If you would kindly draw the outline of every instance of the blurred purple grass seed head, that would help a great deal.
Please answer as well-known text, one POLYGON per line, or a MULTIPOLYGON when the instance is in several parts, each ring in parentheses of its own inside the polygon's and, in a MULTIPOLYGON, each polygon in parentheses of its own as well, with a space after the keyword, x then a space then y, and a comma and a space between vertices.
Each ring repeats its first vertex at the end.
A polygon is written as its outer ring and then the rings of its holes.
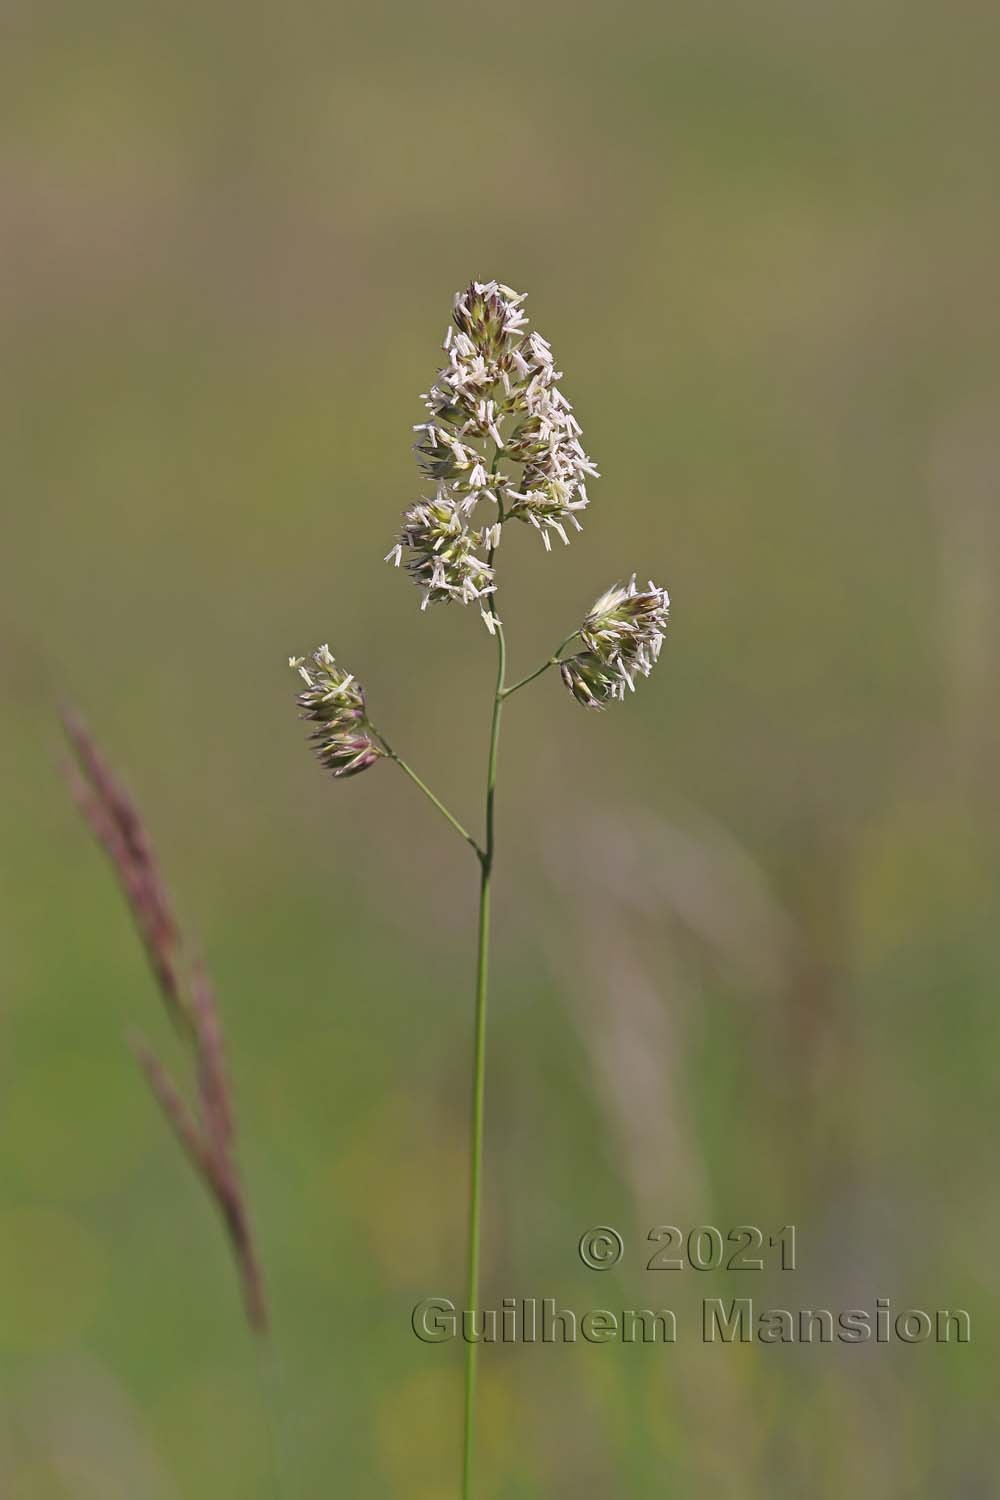
POLYGON ((246 1315, 253 1332, 265 1334, 269 1323, 263 1280, 250 1225, 248 1208, 235 1155, 235 1118, 225 1063, 222 1031, 212 986, 199 958, 184 960, 183 945, 151 842, 137 808, 107 764, 80 717, 68 708, 63 715, 64 727, 76 760, 66 770, 76 802, 113 865, 167 1011, 192 1059, 196 1105, 193 1110, 156 1056, 142 1039, 133 1039, 133 1049, 148 1083, 176 1137, 220 1212, 239 1273, 246 1315))
POLYGON ((184 1019, 185 1004, 179 967, 180 945, 179 930, 142 820, 128 793, 105 761, 79 715, 67 706, 62 713, 64 729, 77 761, 66 766, 66 774, 74 800, 116 870, 152 970, 172 1021, 178 1026, 184 1019))

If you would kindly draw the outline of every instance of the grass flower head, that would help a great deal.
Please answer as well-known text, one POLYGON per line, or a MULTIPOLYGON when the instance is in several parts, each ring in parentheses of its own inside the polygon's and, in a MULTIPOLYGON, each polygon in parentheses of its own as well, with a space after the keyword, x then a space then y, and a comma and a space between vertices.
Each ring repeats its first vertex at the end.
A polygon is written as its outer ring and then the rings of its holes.
MULTIPOLYGON (((437 486, 434 498, 420 501, 405 513, 399 538, 385 559, 399 566, 408 553, 407 570, 424 592, 422 605, 455 600, 468 604, 493 591, 493 558, 506 521, 516 520, 534 527, 549 551, 553 534, 568 544, 569 529, 580 530, 579 514, 588 504, 586 482, 598 472, 581 445, 581 428, 557 383, 561 378, 547 340, 530 328, 522 308, 526 296, 499 282, 474 282, 455 298, 452 323, 443 342, 447 360, 424 399, 429 418, 418 425, 416 449, 423 474, 437 486), (490 517, 475 529, 472 516, 483 502, 493 508, 490 517)), ((493 610, 479 605, 489 629, 496 628, 493 610)))
POLYGON ((367 769, 386 754, 368 723, 365 695, 360 682, 336 663, 328 645, 321 645, 308 657, 289 657, 289 665, 297 671, 306 685, 296 698, 303 718, 320 726, 310 736, 320 762, 337 777, 349 777, 367 769))
POLYGON ((647 590, 638 590, 634 573, 627 585, 616 584, 597 600, 583 622, 579 635, 586 650, 561 664, 562 678, 573 696, 585 706, 601 709, 608 701, 624 698, 626 689, 634 691, 636 675, 649 676, 658 657, 666 629, 669 612, 669 594, 650 581, 647 590))

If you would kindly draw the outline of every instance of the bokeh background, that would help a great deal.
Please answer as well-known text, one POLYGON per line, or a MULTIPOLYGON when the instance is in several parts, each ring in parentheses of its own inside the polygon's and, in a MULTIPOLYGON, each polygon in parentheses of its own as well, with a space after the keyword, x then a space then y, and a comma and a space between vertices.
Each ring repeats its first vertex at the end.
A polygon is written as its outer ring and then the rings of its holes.
POLYGON ((504 731, 490 1061, 484 1298, 551 1295, 577 1310, 672 1305, 682 1325, 677 1347, 493 1348, 483 1356, 482 1500, 621 1495, 982 1497, 995 1481, 997 1019, 1000 473, 996 7, 975 3, 543 4, 342 6, 57 2, 4 8, 0 319, 3 327, 3 1009, 0 1021, 0 1493, 12 1500, 244 1500, 273 1494, 266 1407, 278 1413, 287 1494, 450 1500, 457 1494, 461 1348, 418 1344, 408 1318, 419 1297, 462 1294, 475 865, 393 767, 334 786, 307 759, 284 659, 325 639, 364 680, 385 732, 468 820, 478 819, 493 651, 473 611, 417 611, 417 592, 382 563, 402 508, 420 492, 409 443, 456 290, 474 276, 526 287, 602 472, 582 536, 548 558, 528 532, 504 541, 502 586, 515 672, 530 671, 606 585, 636 569, 670 585, 675 615, 657 674, 622 709, 589 717, 548 677, 512 702, 504 731), (56 704, 76 700, 143 806, 191 936, 204 946, 222 996, 249 1189, 274 1303, 278 1370, 260 1379, 218 1227, 136 1075, 123 1038, 136 1028, 174 1056, 119 895, 60 784, 56 704), (968 1308, 970 1347, 703 1347, 695 1309, 709 1295, 753 1295, 758 1305, 968 1308), (799 1270, 763 1276, 645 1272, 653 1225, 798 1225, 799 1270), (597 1222, 620 1228, 626 1260, 604 1276, 583 1270, 576 1241, 597 1222))

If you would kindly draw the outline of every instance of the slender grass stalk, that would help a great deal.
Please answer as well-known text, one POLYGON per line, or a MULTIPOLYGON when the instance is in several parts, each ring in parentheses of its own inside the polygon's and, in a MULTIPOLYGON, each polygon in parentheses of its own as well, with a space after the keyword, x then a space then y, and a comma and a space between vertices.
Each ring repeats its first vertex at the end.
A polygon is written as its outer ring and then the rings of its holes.
MULTIPOLYGON (((580 444, 581 429, 556 382, 561 379, 547 341, 529 327, 522 309, 524 296, 497 282, 474 283, 455 299, 452 324, 443 340, 447 361, 424 399, 430 418, 417 426, 420 467, 436 491, 406 509, 398 538, 385 560, 405 569, 423 595, 421 608, 450 602, 476 606, 497 643, 497 666, 487 762, 484 837, 481 845, 392 748, 370 720, 363 685, 324 646, 289 661, 306 684, 297 701, 320 762, 336 778, 351 778, 386 758, 393 759, 477 855, 480 867, 479 906, 474 1012, 466 1311, 475 1318, 479 1298, 491 889, 495 852, 495 809, 498 751, 504 700, 557 665, 571 697, 586 708, 601 709, 634 688, 636 678, 651 673, 666 628, 669 600, 665 589, 617 583, 599 598, 583 621, 533 673, 506 685, 506 639, 496 608, 495 558, 504 526, 513 520, 533 530, 550 552, 553 536, 567 544, 588 504, 585 481, 598 473, 580 444), (583 649, 564 659, 562 652, 578 636, 583 649)), ((478 1351, 474 1328, 466 1339, 462 1500, 473 1500, 478 1351)))
MULTIPOLYGON (((497 676, 493 704, 486 779, 485 846, 481 855, 481 869, 476 978, 471 1130, 470 1178, 466 1307, 474 1316, 478 1302, 481 1229, 482 1166, 485 1112, 486 1039, 492 868, 495 851, 495 800, 498 753, 506 667, 506 644, 502 625, 497 621, 495 628, 498 651, 497 676)), ((473 1485, 478 1343, 472 1338, 466 1342, 463 1464, 463 1500, 470 1500, 473 1485)))

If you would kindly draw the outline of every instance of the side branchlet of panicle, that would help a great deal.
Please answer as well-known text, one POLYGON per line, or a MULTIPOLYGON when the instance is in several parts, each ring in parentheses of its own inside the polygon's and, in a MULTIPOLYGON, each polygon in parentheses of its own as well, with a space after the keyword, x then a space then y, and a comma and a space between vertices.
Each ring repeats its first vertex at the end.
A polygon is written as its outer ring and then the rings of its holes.
POLYGON ((649 676, 659 655, 669 616, 669 595, 650 580, 647 590, 639 590, 634 573, 627 585, 616 584, 597 600, 583 621, 578 634, 585 650, 561 663, 563 681, 576 700, 587 707, 601 709, 610 701, 624 698, 626 689, 634 692, 636 676, 649 676))
POLYGON ((448 601, 478 602, 488 628, 495 625, 492 609, 482 601, 494 589, 492 558, 507 520, 517 520, 536 529, 548 550, 553 536, 568 544, 570 530, 580 530, 579 514, 588 504, 586 481, 598 474, 581 445, 581 428, 557 383, 561 378, 546 339, 529 328, 523 309, 525 296, 500 282, 474 282, 455 298, 452 323, 443 342, 447 360, 424 399, 429 417, 417 429, 416 449, 423 474, 436 489, 405 512, 399 538, 385 559, 399 566, 406 557, 407 571, 423 592, 423 605, 448 601), (481 504, 493 508, 485 522, 474 516, 481 504))
POLYGON ((349 777, 368 769, 386 754, 368 721, 365 694, 359 681, 336 663, 328 645, 321 645, 307 657, 289 657, 289 663, 306 685, 297 697, 301 718, 317 726, 309 736, 320 763, 336 777, 349 777))
POLYGON ((263 1280, 251 1230, 248 1209, 235 1155, 235 1125, 231 1091, 225 1070, 222 1031, 212 987, 200 961, 185 960, 183 944, 152 845, 137 808, 111 770, 79 715, 66 711, 63 722, 75 760, 67 769, 75 799, 113 865, 166 1008, 191 1056, 195 1105, 191 1106, 150 1048, 139 1039, 132 1044, 144 1075, 177 1138, 221 1214, 237 1266, 248 1320, 255 1331, 264 1333, 268 1322, 263 1280))

